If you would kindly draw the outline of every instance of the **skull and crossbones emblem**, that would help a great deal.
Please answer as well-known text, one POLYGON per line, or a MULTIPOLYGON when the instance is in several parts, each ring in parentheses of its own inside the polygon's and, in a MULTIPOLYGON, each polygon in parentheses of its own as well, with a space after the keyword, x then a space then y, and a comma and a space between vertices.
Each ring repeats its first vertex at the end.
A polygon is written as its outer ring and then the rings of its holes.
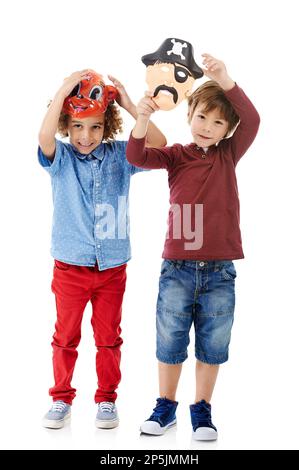
POLYGON ((182 43, 178 41, 176 43, 175 39, 172 39, 171 41, 173 45, 171 50, 169 50, 167 51, 167 55, 173 54, 177 55, 181 55, 180 56, 182 60, 186 60, 186 58, 182 53, 183 48, 184 48, 188 47, 186 43, 182 43))

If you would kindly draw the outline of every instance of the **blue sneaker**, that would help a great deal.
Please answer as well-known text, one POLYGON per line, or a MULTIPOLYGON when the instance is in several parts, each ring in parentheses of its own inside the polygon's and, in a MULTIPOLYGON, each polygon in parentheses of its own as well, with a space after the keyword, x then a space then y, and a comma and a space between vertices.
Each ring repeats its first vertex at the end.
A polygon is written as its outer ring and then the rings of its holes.
POLYGON ((178 402, 170 400, 166 398, 158 398, 156 405, 150 418, 141 425, 140 430, 143 433, 153 435, 163 435, 167 429, 176 424, 176 410, 178 402))
POLYGON ((99 403, 98 404, 98 410, 97 412, 95 424, 97 428, 109 429, 117 427, 119 423, 119 420, 117 410, 115 403, 111 402, 101 402, 99 403))
POLYGON ((197 403, 190 406, 191 419, 193 428, 193 438, 196 440, 204 440, 202 441, 211 440, 216 440, 218 436, 216 427, 213 425, 211 415, 211 405, 204 400, 202 400, 197 403))
POLYGON ((71 415, 71 405, 68 404, 61 400, 57 400, 59 401, 54 401, 52 407, 44 417, 42 422, 43 426, 47 428, 58 429, 63 427, 66 422, 70 419, 71 415))

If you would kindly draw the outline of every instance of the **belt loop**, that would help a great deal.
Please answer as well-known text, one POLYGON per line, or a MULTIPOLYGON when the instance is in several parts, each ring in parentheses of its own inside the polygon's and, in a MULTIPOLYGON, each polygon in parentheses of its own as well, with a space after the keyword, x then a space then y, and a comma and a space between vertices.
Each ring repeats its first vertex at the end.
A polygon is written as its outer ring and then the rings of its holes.
POLYGON ((177 260, 176 263, 179 270, 182 266, 184 262, 183 260, 177 260))
POLYGON ((214 272, 218 271, 220 268, 220 260, 219 262, 218 260, 214 262, 214 272))

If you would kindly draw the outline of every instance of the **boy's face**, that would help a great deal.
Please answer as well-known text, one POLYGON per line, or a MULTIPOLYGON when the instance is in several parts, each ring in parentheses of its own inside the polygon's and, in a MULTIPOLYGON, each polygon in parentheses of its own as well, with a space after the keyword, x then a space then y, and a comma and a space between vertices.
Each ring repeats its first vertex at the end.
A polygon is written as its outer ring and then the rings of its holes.
POLYGON ((193 137, 194 142, 200 147, 208 147, 213 145, 222 140, 227 133, 228 129, 228 123, 220 114, 219 110, 215 109, 209 112, 204 112, 205 106, 204 104, 199 104, 195 109, 192 117, 190 123, 191 132, 193 137))
POLYGON ((178 64, 166 63, 155 63, 157 64, 147 66, 146 73, 146 81, 150 91, 154 93, 153 99, 162 110, 170 110, 174 108, 191 93, 193 83, 195 79, 191 75, 189 71, 184 67, 178 64))
POLYGON ((89 154, 102 142, 104 131, 104 122, 105 114, 100 114, 98 115, 81 119, 69 117, 68 126, 68 131, 70 142, 80 153, 85 155, 89 154))

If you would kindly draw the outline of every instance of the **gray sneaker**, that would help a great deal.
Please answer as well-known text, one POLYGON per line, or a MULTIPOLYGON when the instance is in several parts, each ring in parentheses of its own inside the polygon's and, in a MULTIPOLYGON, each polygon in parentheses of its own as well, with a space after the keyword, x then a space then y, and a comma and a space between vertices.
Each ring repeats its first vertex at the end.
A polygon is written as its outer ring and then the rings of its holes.
POLYGON ((71 413, 71 406, 63 401, 59 400, 54 402, 51 408, 48 412, 44 417, 42 422, 43 426, 47 428, 58 429, 63 427, 66 422, 70 419, 71 413))
POLYGON ((101 402, 99 403, 98 404, 98 410, 97 412, 95 424, 97 428, 109 429, 117 427, 119 423, 119 420, 117 410, 115 403, 111 402, 101 402))

